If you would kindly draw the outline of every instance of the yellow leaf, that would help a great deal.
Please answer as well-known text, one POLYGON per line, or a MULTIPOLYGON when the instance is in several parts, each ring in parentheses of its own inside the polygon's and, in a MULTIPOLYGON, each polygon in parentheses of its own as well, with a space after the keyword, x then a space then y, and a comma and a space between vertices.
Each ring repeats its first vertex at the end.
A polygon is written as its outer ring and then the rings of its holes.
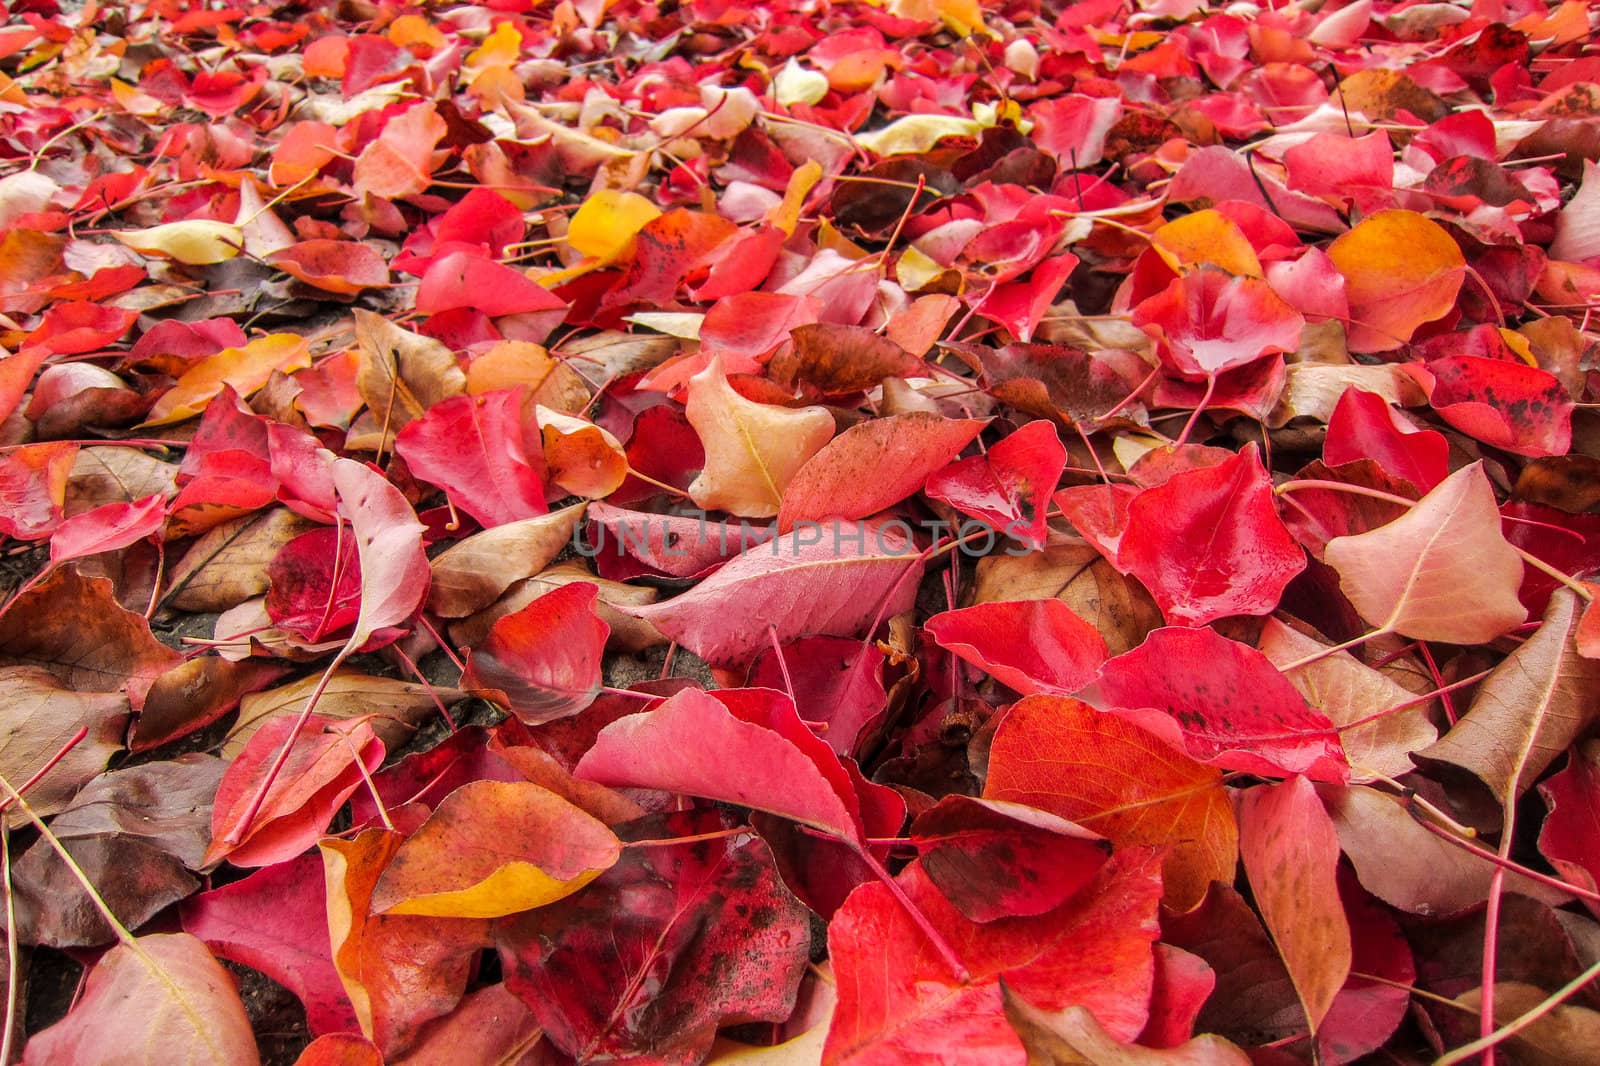
POLYGON ((588 870, 567 881, 555 880, 531 863, 513 861, 507 863, 476 884, 464 889, 414 897, 389 909, 388 914, 462 918, 494 918, 529 910, 555 902, 579 890, 600 874, 603 870, 588 870))
POLYGON ((686 415, 706 450, 705 466, 688 491, 698 506, 750 517, 771 517, 777 515, 783 493, 796 471, 832 438, 835 427, 833 416, 823 407, 789 408, 757 403, 741 396, 728 383, 719 358, 713 358, 707 368, 690 379, 687 392, 686 415))
POLYGON ((931 150, 942 138, 954 136, 976 137, 984 127, 977 119, 948 115, 914 114, 900 118, 880 130, 855 136, 856 142, 876 155, 921 154, 931 150))
POLYGON ((243 240, 242 230, 236 225, 213 220, 193 219, 160 225, 140 230, 117 232, 111 234, 128 247, 142 254, 166 257, 188 265, 211 265, 236 257, 243 240))
POLYGON ((1172 270, 1181 274, 1203 264, 1211 264, 1237 276, 1262 277, 1262 268, 1254 248, 1238 225, 1220 212, 1213 209, 1205 209, 1182 217, 1160 227, 1151 237, 1151 247, 1172 270))
POLYGON ((387 27, 386 35, 391 43, 401 48, 409 48, 415 44, 431 50, 441 49, 448 44, 448 39, 424 18, 414 14, 407 14, 399 17, 387 27))
POLYGON ((467 56, 464 68, 475 74, 491 68, 504 68, 516 63, 521 57, 522 35, 510 21, 500 23, 481 45, 467 56))
POLYGON ((243 398, 264 386, 274 370, 287 373, 310 367, 309 347, 305 338, 289 333, 267 335, 250 342, 243 347, 224 349, 198 363, 181 376, 175 385, 157 401, 144 425, 148 427, 178 422, 198 414, 225 386, 230 386, 243 398))
POLYGON ((801 67, 795 59, 791 58, 772 80, 772 87, 775 98, 780 105, 787 108, 796 103, 813 105, 821 101, 829 90, 828 79, 823 73, 807 68, 801 67))
POLYGON ((570 220, 567 239, 573 249, 602 263, 611 261, 627 253, 638 231, 662 213, 650 200, 636 193, 603 188, 591 195, 570 220))
POLYGON ((767 212, 766 220, 786 234, 792 235, 797 225, 806 197, 822 176, 822 169, 815 160, 808 160, 805 164, 795 169, 790 176, 782 202, 767 212))

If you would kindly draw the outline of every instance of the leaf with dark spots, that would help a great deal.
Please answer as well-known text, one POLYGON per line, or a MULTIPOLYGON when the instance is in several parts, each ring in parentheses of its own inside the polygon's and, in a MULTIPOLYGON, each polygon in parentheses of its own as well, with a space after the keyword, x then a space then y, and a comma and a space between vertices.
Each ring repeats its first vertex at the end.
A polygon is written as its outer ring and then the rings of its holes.
POLYGON ((773 379, 788 388, 803 386, 816 395, 841 396, 863 391, 877 385, 885 378, 918 376, 927 373, 925 364, 893 341, 863 327, 825 322, 797 326, 791 333, 792 345, 776 354, 769 365, 773 379))
POLYGON ((923 870, 949 901, 971 921, 986 922, 1011 917, 1039 915, 1055 908, 1089 883, 1110 855, 1110 842, 1066 820, 1023 805, 951 795, 920 815, 913 823, 909 837, 917 846, 923 870))
POLYGON ((1544 370, 1509 360, 1466 355, 1431 360, 1423 366, 1413 364, 1407 367, 1425 390, 1438 414, 1453 426, 1487 444, 1524 456, 1545 456, 1565 454, 1571 443, 1572 404, 1557 378, 1544 370))
POLYGON ((766 845, 753 836, 738 833, 694 841, 695 835, 731 828, 719 814, 700 812, 645 819, 629 826, 629 838, 650 844, 624 848, 621 860, 576 896, 501 922, 495 935, 508 988, 526 1001, 555 1047, 581 1061, 651 1055, 656 1062, 688 1064, 702 1060, 717 1028, 732 1021, 780 1021, 788 1016, 809 957, 810 933, 806 911, 781 883, 766 845))

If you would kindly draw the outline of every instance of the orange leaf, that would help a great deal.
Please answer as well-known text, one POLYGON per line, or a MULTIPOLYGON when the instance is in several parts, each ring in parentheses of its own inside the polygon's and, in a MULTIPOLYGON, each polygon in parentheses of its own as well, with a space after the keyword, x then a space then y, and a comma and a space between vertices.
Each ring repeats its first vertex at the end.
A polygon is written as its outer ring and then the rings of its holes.
POLYGON ((240 348, 226 348, 199 362, 182 375, 174 386, 157 401, 144 425, 157 426, 182 421, 199 413, 227 385, 243 398, 262 388, 275 371, 290 373, 310 366, 309 344, 306 338, 292 333, 277 333, 257 338, 240 348))
POLYGON ((1339 896, 1336 880, 1340 846, 1334 827, 1309 780, 1298 775, 1280 784, 1258 786, 1243 793, 1239 813, 1240 852, 1259 908, 1315 1031, 1350 973, 1352 954, 1351 932, 1339 896))
POLYGON ((472 781, 451 792, 422 825, 398 850, 374 887, 371 906, 375 912, 457 918, 497 918, 543 906, 578 891, 618 860, 622 845, 605 825, 557 794, 531 782, 472 781))
POLYGON ((1465 261, 1460 248, 1444 228, 1419 213, 1403 210, 1390 210, 1374 214, 1334 241, 1326 251, 1345 279, 1351 318, 1346 341, 1352 352, 1390 351, 1409 341, 1417 328, 1445 315, 1453 308, 1465 274, 1465 261))
POLYGON ((1211 880, 1233 881, 1237 852, 1237 829, 1220 772, 1185 755, 1180 737, 1171 742, 1143 727, 1157 720, 1136 722, 1117 714, 1099 712, 1077 699, 1033 695, 1014 704, 994 736, 984 797, 1025 804, 1063 817, 1112 840, 1118 849, 1130 845, 1169 845, 1172 849, 1164 863, 1165 899, 1175 909, 1187 910, 1202 899, 1211 880))

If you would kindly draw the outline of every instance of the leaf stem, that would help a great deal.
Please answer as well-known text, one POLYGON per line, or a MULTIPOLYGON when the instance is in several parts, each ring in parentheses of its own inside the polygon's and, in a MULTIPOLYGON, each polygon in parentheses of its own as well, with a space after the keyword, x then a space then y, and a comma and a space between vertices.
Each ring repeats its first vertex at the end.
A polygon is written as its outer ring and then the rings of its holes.
POLYGON ((1594 596, 1584 584, 1565 572, 1545 562, 1524 549, 1512 544, 1511 546, 1519 555, 1527 565, 1541 572, 1571 590, 1585 602, 1593 602, 1594 596))
POLYGON ((1444 839, 1460 849, 1506 870, 1546 885, 1550 888, 1596 902, 1600 902, 1600 892, 1583 888, 1556 877, 1539 872, 1500 855, 1460 837, 1435 824, 1432 819, 1424 817, 1408 805, 1414 819, 1428 831, 1444 839))
MULTIPOLYGON (((68 739, 59 750, 48 759, 28 780, 23 783, 18 792, 25 793, 47 774, 52 769, 74 748, 88 736, 88 727, 80 726, 73 736, 68 739)), ((5 811, 13 801, 8 797, 0 800, 0 812, 5 811)), ((5 1059, 0 1056, 0 1063, 5 1063, 5 1059)))
POLYGON ((1386 628, 1381 628, 1370 633, 1363 634, 1339 644, 1325 647, 1307 656, 1278 668, 1281 673, 1285 674, 1377 638, 1391 632, 1386 628))
POLYGON ((119 941, 138 950, 133 934, 124 926, 108 906, 82 868, 60 840, 4 776, 0 773, 0 787, 6 792, 7 803, 14 803, 33 824, 51 848, 55 851, 90 898, 92 904, 113 931, 119 941))
POLYGON ((12 1039, 16 1027, 17 985, 19 977, 17 929, 9 846, 9 834, 0 829, 0 890, 3 890, 6 926, 7 972, 6 1006, 4 1018, 4 1033, 0 1035, 0 1064, 9 1064, 12 1060, 12 1039))
POLYGON ((905 892, 903 888, 871 854, 867 847, 846 841, 885 886, 935 949, 958 982, 965 984, 970 980, 970 973, 953 948, 925 914, 905 892))
POLYGON ((1415 506, 1418 501, 1394 494, 1353 484, 1325 479, 1295 479, 1274 487, 1274 493, 1280 495, 1295 491, 1314 490, 1332 491, 1364 496, 1395 504, 1409 509, 1415 506))
POLYGON ((353 650, 347 643, 327 666, 292 726, 284 742, 251 799, 242 817, 229 830, 223 839, 225 843, 236 846, 243 841, 246 832, 257 816, 271 788, 286 762, 293 747, 316 705, 325 691, 335 671, 353 650))
MULTIPOLYGON (((1600 976, 1599 960, 1532 1009, 1508 1024, 1438 1058, 1432 1066, 1454 1066, 1482 1052, 1488 1060, 1495 1046, 1532 1025, 1552 1011, 1586 984, 1600 976)), ((1488 998, 1486 988, 1484 998, 1488 998)))

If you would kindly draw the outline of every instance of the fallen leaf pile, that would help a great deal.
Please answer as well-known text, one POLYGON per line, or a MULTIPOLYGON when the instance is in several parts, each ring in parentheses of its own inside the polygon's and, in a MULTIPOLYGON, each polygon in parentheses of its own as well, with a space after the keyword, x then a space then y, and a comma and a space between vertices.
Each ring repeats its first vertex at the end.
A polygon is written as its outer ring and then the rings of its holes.
POLYGON ((4 0, 0 20, 0 865, 8 945, 0 1062, 95 1064, 787 1063, 1155 1066, 1594 1061, 1600 1041, 1600 268, 1600 10, 1579 0, 1245 2, 1058 0, 498 0, 470 3, 4 0))

